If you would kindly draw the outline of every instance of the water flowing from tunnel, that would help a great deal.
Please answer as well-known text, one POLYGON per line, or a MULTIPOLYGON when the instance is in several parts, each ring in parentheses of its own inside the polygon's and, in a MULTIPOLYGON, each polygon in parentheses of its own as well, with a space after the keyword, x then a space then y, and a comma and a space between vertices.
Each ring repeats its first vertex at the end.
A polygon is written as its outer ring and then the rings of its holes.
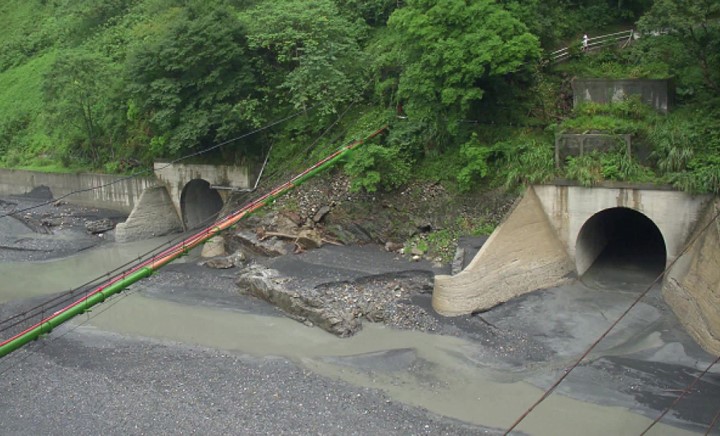
MULTIPOLYGON (((344 380, 355 385, 381 389, 397 401, 424 408, 438 414, 472 423, 501 428, 509 424, 542 391, 527 381, 528 374, 487 365, 478 353, 478 344, 461 338, 410 331, 400 331, 368 323, 358 335, 348 339, 337 338, 317 328, 307 328, 288 318, 251 313, 227 307, 192 306, 135 293, 125 296, 108 310, 100 310, 91 318, 73 321, 93 326, 88 331, 105 331, 211 347, 260 356, 284 356, 322 375, 344 380)), ((68 258, 49 262, 0 265, 0 274, 4 279, 0 287, 0 302, 57 291, 59 282, 68 287, 92 274, 115 267, 119 256, 132 257, 157 241, 147 241, 137 244, 111 244, 68 258), (32 289, 32 293, 19 291, 32 289)), ((569 435, 584 427, 585 435, 616 434, 646 427, 650 420, 621 407, 612 407, 575 399, 562 395, 554 395, 544 406, 544 410, 523 423, 523 430, 540 435, 569 435)), ((552 374, 557 373, 560 362, 551 362, 546 369, 552 374)), ((584 290, 580 288, 568 288, 568 293, 578 297, 584 290)), ((679 428, 662 427, 662 431, 683 434, 679 428)), ((611 317, 613 310, 603 309, 611 317)), ((184 260, 194 262, 196 258, 190 257, 184 260)), ((589 316, 582 316, 585 323, 589 316)))

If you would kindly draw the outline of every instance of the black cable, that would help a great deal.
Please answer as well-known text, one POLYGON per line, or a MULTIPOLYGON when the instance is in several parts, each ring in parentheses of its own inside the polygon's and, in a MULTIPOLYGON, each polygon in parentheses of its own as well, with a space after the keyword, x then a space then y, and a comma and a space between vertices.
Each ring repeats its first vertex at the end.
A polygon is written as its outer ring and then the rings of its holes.
MULTIPOLYGON (((113 181, 83 189, 79 189, 49 200, 30 206, 10 212, 0 214, 0 219, 55 203, 70 196, 103 188, 142 176, 153 174, 156 170, 153 168, 148 168, 124 177, 119 178, 113 181)), ((199 151, 188 154, 173 160, 158 168, 159 171, 184 160, 204 154, 223 146, 248 137, 270 128, 315 109, 319 104, 310 107, 251 131, 234 138, 227 140, 199 151)))
MULTIPOLYGON (((649 430, 655 425, 675 406, 689 393, 700 380, 701 378, 709 372, 712 367, 720 361, 720 355, 715 360, 708 365, 705 370, 695 377, 692 381, 670 405, 664 409, 662 413, 653 420, 640 434, 640 436, 646 435, 649 430)), ((714 422, 710 427, 714 426, 714 422)))
POLYGON ((705 436, 709 435, 713 429, 720 419, 720 410, 718 410, 718 411, 714 416, 709 425, 705 433, 705 436))
POLYGON ((555 390, 570 374, 590 353, 625 317, 650 291, 661 279, 690 248, 699 238, 720 216, 720 210, 708 221, 708 223, 702 227, 688 243, 683 248, 674 259, 631 304, 585 351, 571 366, 567 368, 559 378, 547 389, 543 393, 519 418, 505 431, 504 435, 508 435, 515 428, 539 405, 552 394, 555 390))
MULTIPOLYGON (((87 287, 104 279, 103 276, 94 279, 66 292, 56 296, 52 299, 5 320, 0 321, 0 325, 5 324, 20 317, 24 317, 23 320, 18 321, 9 326, 0 329, 1 333, 26 321, 30 318, 34 318, 38 314, 33 314, 29 316, 30 312, 42 309, 44 310, 47 305, 54 302, 56 306, 73 299, 82 288, 87 287)), ((315 105, 275 121, 252 131, 196 152, 181 157, 171 161, 158 168, 163 169, 174 164, 186 159, 210 152, 215 149, 258 133, 315 109, 319 105, 315 105)), ((140 176, 151 171, 147 169, 126 177, 120 178, 114 181, 89 188, 74 191, 57 198, 25 208, 17 210, 4 214, 0 214, 0 218, 6 217, 54 203, 69 196, 98 189, 140 176)), ((119 271, 123 268, 135 263, 134 259, 110 271, 106 274, 111 274, 119 271)), ((139 257, 141 258, 148 256, 162 248, 162 245, 152 249, 139 257)), ((194 228, 199 229, 209 222, 208 218, 194 228)), ((187 232, 165 243, 169 245, 176 241, 187 232)))
MULTIPOLYGON (((148 260, 157 254, 164 245, 168 245, 191 232, 185 232, 180 235, 161 245, 150 250, 136 260, 130 261, 86 283, 66 292, 8 319, 0 321, 0 325, 22 318, 8 326, 0 328, 1 333, 26 322, 38 316, 38 310, 42 315, 48 309, 48 305, 59 306, 76 298, 75 294, 80 292, 83 288, 90 288, 85 290, 86 296, 93 291, 96 285, 110 275, 130 265, 137 265, 146 256, 148 260)), ((203 150, 183 157, 169 163, 165 167, 184 159, 205 153, 234 141, 238 140, 285 121, 301 113, 305 113, 315 107, 311 107, 297 114, 290 116, 249 133, 213 146, 203 150)), ((329 127, 322 132, 306 149, 303 154, 297 156, 301 158, 309 152, 334 126, 338 124, 360 98, 355 98, 329 127)), ((286 162, 266 178, 266 183, 280 173, 283 168, 288 169, 293 160, 286 162)), ((220 219, 211 216, 193 228, 198 229, 203 227, 212 220, 220 219)), ((83 192, 90 189, 76 191, 83 192)), ((58 200, 54 198, 53 202, 58 200)))

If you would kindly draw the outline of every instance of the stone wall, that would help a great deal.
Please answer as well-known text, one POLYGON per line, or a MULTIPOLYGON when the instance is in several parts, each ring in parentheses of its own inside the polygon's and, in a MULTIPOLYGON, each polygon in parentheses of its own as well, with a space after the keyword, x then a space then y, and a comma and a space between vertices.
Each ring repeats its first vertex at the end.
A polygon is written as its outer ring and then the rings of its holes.
POLYGON ((35 188, 42 186, 49 187, 55 199, 76 191, 81 191, 62 199, 70 203, 88 206, 107 208, 129 213, 137 202, 144 189, 157 183, 154 177, 143 177, 129 178, 125 176, 85 173, 74 174, 58 173, 49 173, 21 170, 0 169, 0 195, 20 195, 27 194, 35 188))
POLYGON ((671 107, 674 94, 671 80, 667 79, 621 79, 617 80, 589 78, 577 78, 572 81, 573 101, 575 107, 584 102, 608 103, 621 101, 629 96, 639 95, 642 101, 663 113, 667 113, 671 107))
POLYGON ((707 208, 702 218, 698 223, 691 239, 697 238, 687 251, 675 263, 665 276, 662 290, 663 296, 687 331, 707 352, 715 355, 720 354, 720 297, 720 222, 712 219, 720 212, 720 200, 715 199, 707 208))

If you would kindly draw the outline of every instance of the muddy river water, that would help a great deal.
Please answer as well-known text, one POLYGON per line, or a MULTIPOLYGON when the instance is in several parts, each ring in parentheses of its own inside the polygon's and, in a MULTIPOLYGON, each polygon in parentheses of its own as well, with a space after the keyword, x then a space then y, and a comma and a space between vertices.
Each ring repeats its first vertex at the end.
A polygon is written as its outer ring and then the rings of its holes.
MULTIPOLYGON (((321 375, 344 380, 355 385, 381 389, 395 400, 469 423, 505 429, 544 392, 537 386, 548 386, 579 351, 632 300, 636 288, 613 290, 613 286, 625 286, 629 277, 619 274, 616 281, 604 274, 587 286, 580 283, 549 293, 547 298, 534 297, 511 309, 528 329, 538 329, 546 338, 544 344, 558 352, 555 358, 532 365, 519 366, 503 365, 485 360, 481 345, 468 338, 396 330, 367 322, 360 333, 350 338, 340 339, 317 328, 310 328, 288 318, 271 314, 260 314, 227 305, 191 305, 151 296, 147 289, 137 285, 117 299, 107 310, 95 310, 91 317, 82 316, 74 321, 88 328, 205 346, 262 357, 284 356, 321 375), (559 333, 551 338, 550 331, 559 333)), ((646 410, 626 395, 602 396, 603 382, 589 381, 597 374, 588 369, 573 383, 548 398, 519 426, 518 430, 535 435, 578 435, 639 434, 652 420, 646 410)), ((165 241, 151 240, 125 245, 107 244, 64 259, 35 263, 0 263, 0 302, 53 293, 73 287, 138 256, 165 241)), ((672 359, 702 367, 696 355, 672 352, 679 342, 666 340, 668 314, 660 316, 650 305, 639 308, 639 315, 631 319, 624 332, 612 336, 595 358, 643 353, 657 360, 672 353, 672 359)), ((658 424, 650 434, 695 434, 690 426, 658 424)), ((513 322, 512 318, 489 312, 487 318, 500 327, 513 322)), ((190 263, 196 260, 191 256, 181 261, 190 263)))

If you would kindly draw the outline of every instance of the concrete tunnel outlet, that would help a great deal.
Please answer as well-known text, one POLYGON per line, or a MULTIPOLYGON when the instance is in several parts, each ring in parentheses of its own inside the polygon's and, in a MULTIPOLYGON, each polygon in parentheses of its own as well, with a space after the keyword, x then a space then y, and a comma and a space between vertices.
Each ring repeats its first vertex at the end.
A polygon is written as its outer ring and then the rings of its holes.
POLYGON ((193 179, 185 185, 182 191, 180 201, 183 223, 187 229, 194 229, 209 225, 217 217, 223 206, 223 200, 218 192, 210 187, 210 183, 202 179, 193 179))
POLYGON ((663 272, 666 264, 667 254, 665 241, 657 225, 649 218, 640 212, 629 208, 617 207, 600 211, 587 220, 580 230, 576 244, 576 265, 578 274, 582 275, 592 267, 606 268, 639 269, 651 276, 656 277, 663 272))

